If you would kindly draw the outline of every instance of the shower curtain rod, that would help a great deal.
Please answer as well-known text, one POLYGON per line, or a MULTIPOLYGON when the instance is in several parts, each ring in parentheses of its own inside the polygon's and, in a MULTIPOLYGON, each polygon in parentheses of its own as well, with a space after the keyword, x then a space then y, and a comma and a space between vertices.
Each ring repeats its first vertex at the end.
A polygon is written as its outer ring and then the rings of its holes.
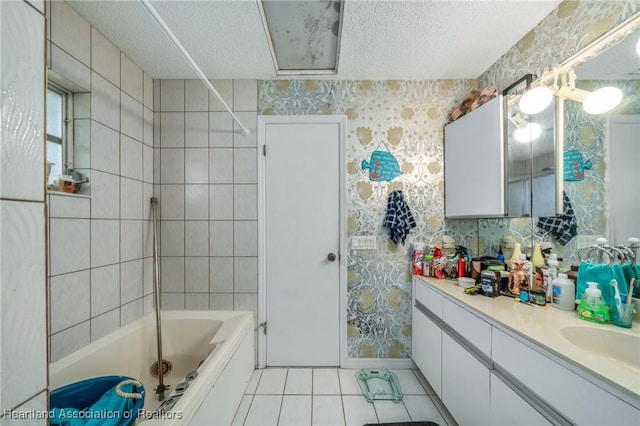
POLYGON ((216 96, 230 114, 241 129, 241 134, 245 136, 249 135, 250 131, 246 128, 232 111, 215 88, 210 82, 193 59, 157 12, 154 7, 150 4, 149 0, 139 0, 160 26, 165 33, 173 43, 208 89, 216 96))

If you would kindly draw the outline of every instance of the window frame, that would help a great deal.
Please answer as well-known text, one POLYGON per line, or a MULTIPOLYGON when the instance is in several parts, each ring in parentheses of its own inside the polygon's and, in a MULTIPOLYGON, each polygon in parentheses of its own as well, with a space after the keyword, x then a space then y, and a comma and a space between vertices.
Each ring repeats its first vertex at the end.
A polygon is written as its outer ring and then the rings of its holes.
POLYGON ((74 168, 74 154, 73 109, 73 92, 54 82, 49 79, 47 86, 47 92, 52 91, 62 96, 61 127, 61 137, 59 138, 47 132, 45 142, 61 143, 62 147, 62 159, 61 170, 64 175, 74 168))

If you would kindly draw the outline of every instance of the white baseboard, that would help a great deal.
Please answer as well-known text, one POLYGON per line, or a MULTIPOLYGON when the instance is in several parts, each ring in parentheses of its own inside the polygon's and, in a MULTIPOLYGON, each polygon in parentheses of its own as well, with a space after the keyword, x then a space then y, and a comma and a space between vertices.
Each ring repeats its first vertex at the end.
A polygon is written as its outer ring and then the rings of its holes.
POLYGON ((388 358, 348 358, 345 364, 340 366, 341 368, 354 369, 379 368, 380 369, 415 369, 417 368, 412 359, 406 358, 402 359, 388 358))

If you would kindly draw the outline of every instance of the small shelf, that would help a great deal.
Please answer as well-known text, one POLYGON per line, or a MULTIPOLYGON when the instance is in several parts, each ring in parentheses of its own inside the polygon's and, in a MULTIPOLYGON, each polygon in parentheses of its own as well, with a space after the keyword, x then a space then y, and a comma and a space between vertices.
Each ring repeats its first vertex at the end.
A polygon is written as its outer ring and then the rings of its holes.
POLYGON ((66 193, 61 191, 57 191, 47 190, 47 195, 61 196, 78 198, 91 199, 91 195, 72 193, 66 193))

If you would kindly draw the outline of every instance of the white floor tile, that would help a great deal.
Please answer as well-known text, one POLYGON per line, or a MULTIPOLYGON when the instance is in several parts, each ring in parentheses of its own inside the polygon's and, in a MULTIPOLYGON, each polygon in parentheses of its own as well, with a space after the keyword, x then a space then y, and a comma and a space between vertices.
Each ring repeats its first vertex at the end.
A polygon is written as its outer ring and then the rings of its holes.
POLYGON ((397 375, 402 391, 404 395, 426 395, 426 391, 422 385, 421 385, 413 371, 414 370, 405 369, 403 370, 389 370, 397 375))
POLYGON ((332 368, 328 368, 326 369, 313 369, 313 394, 316 395, 320 394, 325 395, 341 395, 337 369, 332 368))
POLYGON ((343 395, 361 395, 361 391, 357 383, 356 378, 356 373, 361 370, 355 369, 339 369, 338 372, 340 381, 341 391, 343 395))
POLYGON ((290 368, 288 371, 284 393, 288 395, 294 394, 301 395, 310 395, 312 392, 312 369, 308 368, 290 368))
POLYGON ((244 426, 277 426, 282 399, 282 395, 255 395, 252 402, 244 426))
POLYGON ((312 402, 312 395, 286 395, 283 397, 278 426, 311 426, 312 402))
POLYGON ((425 395, 406 395, 403 399, 404 404, 410 416, 412 421, 429 421, 434 422, 440 425, 445 425, 446 423, 444 419, 430 398, 425 395))
POLYGON ((239 405, 234 418, 232 422, 232 426, 242 426, 246 418, 251 405, 253 399, 253 395, 244 395, 239 405))
POLYGON ((255 394, 263 369, 255 369, 245 391, 245 394, 255 394))
POLYGON ((347 426, 360 426, 371 423, 376 423, 378 422, 374 407, 374 405, 366 400, 363 396, 349 395, 342 396, 346 425, 347 426))
POLYGON ((256 394, 277 394, 281 395, 284 393, 284 389, 287 372, 287 368, 268 368, 263 370, 256 390, 256 394))
POLYGON ((345 426, 342 402, 342 397, 338 395, 313 395, 313 401, 312 424, 315 426, 345 426))
POLYGON ((388 423, 407 422, 411 420, 409 415, 404 405, 404 404, 391 401, 376 401, 373 403, 379 422, 382 423, 388 423))

